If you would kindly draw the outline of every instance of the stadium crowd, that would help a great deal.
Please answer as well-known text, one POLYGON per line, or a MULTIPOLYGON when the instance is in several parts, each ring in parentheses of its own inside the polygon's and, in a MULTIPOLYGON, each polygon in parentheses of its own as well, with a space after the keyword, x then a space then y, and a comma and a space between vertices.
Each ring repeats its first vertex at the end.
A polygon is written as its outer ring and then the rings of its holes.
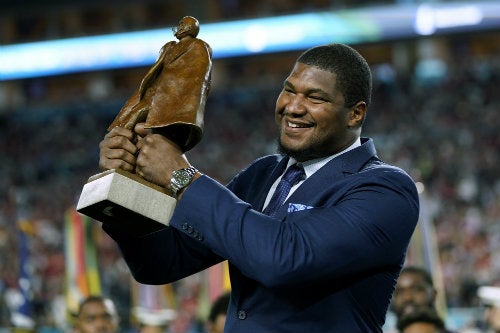
MULTIPOLYGON (((448 308, 477 306, 475 292, 478 285, 490 283, 500 277, 500 185, 497 169, 500 140, 498 133, 500 96, 496 91, 500 83, 500 59, 498 55, 485 58, 464 58, 448 63, 448 74, 442 78, 426 82, 411 75, 380 75, 380 68, 374 67, 374 97, 365 128, 366 135, 374 137, 379 146, 379 157, 406 169, 416 181, 424 185, 425 206, 435 228, 448 308)), ((9 289, 17 287, 19 267, 15 221, 26 219, 32 222, 35 230, 31 247, 32 273, 36 309, 41 318, 50 319, 50 304, 63 294, 64 266, 63 224, 65 211, 74 205, 87 178, 97 172, 98 144, 126 97, 90 101, 75 97, 73 102, 54 106, 40 103, 0 115, 0 142, 2 154, 0 168, 0 289, 3 299, 7 298, 9 289)), ((236 171, 257 156, 275 151, 274 129, 265 118, 273 116, 274 100, 280 88, 283 76, 278 72, 264 72, 255 67, 250 71, 230 63, 216 70, 220 79, 209 96, 206 111, 204 140, 189 153, 191 160, 208 174, 224 182, 229 181, 236 171), (251 148, 243 152, 242 146, 251 148)), ((99 242, 99 261, 104 291, 116 298, 125 312, 130 299, 127 287, 128 273, 113 243, 103 235, 99 242)), ((33 85, 26 88, 26 94, 36 93, 33 85)), ((4 311, 0 318, 5 326, 7 318, 4 311)))
MULTIPOLYGON (((387 64, 374 65, 374 94, 364 131, 365 135, 374 138, 381 158, 406 170, 425 189, 422 194, 425 212, 434 226, 447 304, 449 308, 478 306, 476 292, 477 286, 497 282, 500 278, 500 186, 498 174, 500 137, 497 128, 500 121, 500 55, 472 56, 462 49, 457 56, 447 61, 445 75, 438 77, 423 77, 411 72, 399 72, 387 64)), ((98 145, 107 128, 142 75, 145 69, 135 69, 136 75, 128 78, 118 72, 97 74, 90 85, 73 82, 64 89, 49 86, 44 80, 34 79, 0 85, 0 255, 0 329, 9 326, 9 307, 15 303, 11 292, 19 288, 18 220, 28 220, 32 227, 30 242, 30 269, 34 303, 38 326, 54 326, 58 305, 64 292, 64 213, 75 205, 83 185, 88 177, 98 172, 98 145)), ((256 157, 275 152, 275 129, 272 125, 274 103, 288 69, 295 56, 283 54, 259 58, 247 58, 215 62, 213 87, 206 106, 204 138, 189 154, 189 159, 204 172, 224 183, 256 157)), ((1 44, 79 35, 140 29, 166 26, 162 16, 168 8, 169 17, 179 18, 186 10, 187 2, 168 1, 160 2, 151 1, 139 11, 130 1, 123 6, 117 20, 103 9, 96 12, 87 0, 88 13, 75 20, 78 14, 65 6, 58 6, 65 21, 50 21, 51 16, 26 11, 17 20, 8 9, 2 12, 1 44)), ((207 21, 288 13, 288 8, 298 11, 329 8, 334 1, 309 1, 305 8, 302 1, 228 1, 216 2, 191 14, 207 21)), ((128 318, 130 307, 130 274, 114 244, 103 232, 97 241, 103 293, 114 299, 122 318, 128 318)), ((192 307, 202 279, 195 276, 176 285, 180 315, 172 330, 177 333, 196 332, 196 325, 191 325, 198 314, 192 307)), ((335 1, 339 7, 363 4, 367 1, 335 1)), ((72 76, 65 76, 58 82, 73 81, 72 76)), ((121 322, 127 328, 128 320, 121 322)))

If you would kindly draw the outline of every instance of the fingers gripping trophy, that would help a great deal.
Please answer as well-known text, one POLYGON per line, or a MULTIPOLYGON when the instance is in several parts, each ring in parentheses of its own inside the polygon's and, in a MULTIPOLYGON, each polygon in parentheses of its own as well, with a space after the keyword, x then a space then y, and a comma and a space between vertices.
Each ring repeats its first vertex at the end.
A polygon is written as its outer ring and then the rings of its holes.
MULTIPOLYGON (((197 37, 199 30, 199 21, 193 17, 187 16, 180 20, 174 34, 178 41, 170 41, 162 47, 158 58, 144 77, 139 87, 126 102, 112 123, 108 126, 108 131, 118 126, 131 130, 139 123, 144 123, 144 127, 162 135, 173 141, 185 152, 194 147, 202 138, 205 104, 210 88, 212 64, 212 51, 209 45, 197 37)), ((92 176, 84 186, 77 207, 79 212, 104 223, 116 225, 133 234, 144 234, 162 229, 168 225, 176 203, 175 194, 170 190, 147 181, 137 174, 119 169, 111 169, 92 176)))

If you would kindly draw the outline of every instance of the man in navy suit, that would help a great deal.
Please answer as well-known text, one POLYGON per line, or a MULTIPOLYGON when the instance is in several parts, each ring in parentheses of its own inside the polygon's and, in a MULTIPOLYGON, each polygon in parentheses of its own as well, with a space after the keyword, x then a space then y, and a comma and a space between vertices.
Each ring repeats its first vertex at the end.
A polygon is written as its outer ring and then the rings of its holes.
POLYGON ((100 146, 100 167, 105 169, 118 168, 136 172, 147 180, 177 190, 178 202, 168 228, 142 237, 129 236, 112 226, 104 226, 105 231, 116 241, 135 279, 146 284, 163 284, 178 280, 225 260, 229 262, 232 291, 227 316, 225 332, 289 332, 326 333, 381 332, 392 293, 406 253, 407 246, 418 219, 419 205, 416 188, 411 178, 399 168, 386 164, 378 158, 372 139, 361 137, 361 130, 371 98, 371 73, 365 59, 351 47, 341 44, 330 44, 309 49, 300 56, 285 81, 276 103, 275 117, 279 132, 279 154, 260 158, 238 174, 226 187, 194 169, 176 145, 164 137, 145 130, 143 124, 136 125, 134 132, 116 127, 106 135, 100 146), (280 187, 280 180, 288 166, 299 164, 305 173, 297 183, 289 184, 291 192, 283 197, 287 200, 274 212, 268 212, 265 206, 274 205, 273 193, 280 187), (181 169, 185 179, 175 179, 181 169))

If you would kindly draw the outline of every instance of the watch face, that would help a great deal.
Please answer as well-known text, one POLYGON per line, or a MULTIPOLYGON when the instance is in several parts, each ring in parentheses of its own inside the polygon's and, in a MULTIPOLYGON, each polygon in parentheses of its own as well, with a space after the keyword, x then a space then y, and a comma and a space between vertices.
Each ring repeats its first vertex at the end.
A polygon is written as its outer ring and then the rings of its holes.
POLYGON ((197 171, 194 167, 188 167, 190 168, 186 168, 178 170, 173 172, 170 184, 170 187, 174 192, 175 193, 179 190, 185 187, 190 183, 197 171))
POLYGON ((189 172, 183 169, 182 169, 174 172, 173 175, 174 180, 180 188, 181 188, 187 185, 190 181, 192 177, 189 173, 189 172))

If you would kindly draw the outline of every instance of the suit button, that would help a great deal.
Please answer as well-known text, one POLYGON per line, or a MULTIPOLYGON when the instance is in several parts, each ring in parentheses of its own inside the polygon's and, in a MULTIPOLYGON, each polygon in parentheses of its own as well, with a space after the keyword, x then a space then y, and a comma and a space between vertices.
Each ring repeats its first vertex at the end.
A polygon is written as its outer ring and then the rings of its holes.
POLYGON ((242 310, 241 310, 239 311, 238 312, 238 317, 241 321, 242 320, 246 319, 247 316, 246 311, 242 310))
POLYGON ((192 226, 188 226, 187 228, 187 232, 188 234, 192 234, 193 232, 193 227, 192 226))
POLYGON ((182 225, 182 229, 185 230, 189 229, 188 228, 188 223, 183 223, 182 225))
POLYGON ((197 239, 198 239, 199 235, 199 231, 195 229, 193 232, 193 237, 197 239))

